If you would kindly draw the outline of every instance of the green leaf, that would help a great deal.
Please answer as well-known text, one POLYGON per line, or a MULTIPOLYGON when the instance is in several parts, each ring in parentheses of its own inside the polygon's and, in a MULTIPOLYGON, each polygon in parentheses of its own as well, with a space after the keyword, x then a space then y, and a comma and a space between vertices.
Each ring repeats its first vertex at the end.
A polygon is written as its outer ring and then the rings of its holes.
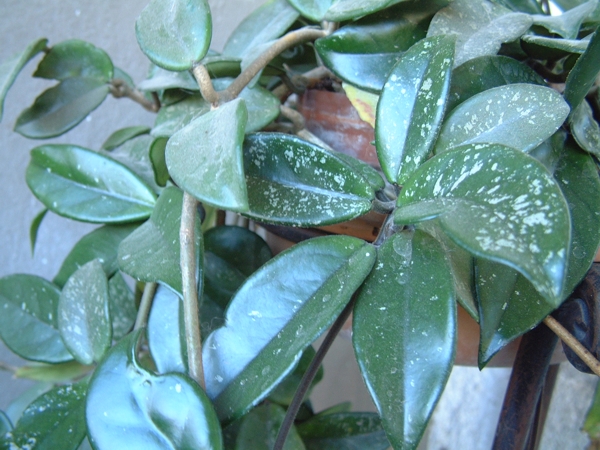
MULTIPOLYGON (((283 406, 287 406, 291 404, 295 394, 299 387, 301 380, 314 358, 316 353, 312 346, 308 346, 304 351, 295 369, 282 380, 279 384, 270 394, 268 398, 269 401, 274 402, 283 406)), ((309 395, 312 388, 322 380, 324 371, 321 365, 311 383, 311 387, 306 394, 305 401, 309 395)))
MULTIPOLYGON (((183 199, 183 192, 175 187, 167 187, 160 196, 149 220, 142 225, 121 242, 118 251, 118 263, 121 270, 138 280, 146 282, 161 282, 169 286, 178 293, 182 292, 182 278, 180 264, 180 242, 179 237, 183 199)), ((195 223, 196 250, 199 258, 201 253, 202 239, 199 217, 197 215, 195 223)))
POLYGON ((332 323, 369 272, 375 259, 374 248, 362 240, 346 236, 330 236, 306 241, 295 246, 271 260, 251 276, 239 290, 227 309, 226 325, 212 333, 207 339, 203 347, 203 356, 207 393, 213 399, 217 413, 222 420, 230 421, 242 415, 261 400, 291 371, 298 361, 303 350, 311 343, 332 323))
MULTIPOLYGON (((266 403, 255 408, 243 418, 240 427, 236 441, 235 450, 271 450, 275 443, 279 429, 285 418, 285 411, 280 405, 266 403)), ((286 450, 305 450, 302 440, 293 426, 282 449, 286 450)))
POLYGON ((108 280, 109 312, 112 325, 112 339, 118 341, 128 333, 132 328, 135 322, 137 314, 137 309, 135 303, 135 295, 125 281, 121 273, 117 273, 108 280))
POLYGON ((586 18, 593 12, 598 4, 598 0, 592 0, 582 4, 559 15, 533 15, 533 24, 544 27, 553 34, 557 34, 566 39, 573 39, 577 38, 581 25, 586 18))
POLYGON ((295 22, 299 15, 297 11, 292 8, 286 0, 270 0, 258 8, 249 15, 233 30, 226 43, 223 50, 223 55, 241 58, 251 48, 279 37, 295 22))
POLYGON ((591 440, 598 440, 600 437, 600 389, 597 384, 592 402, 586 414, 585 421, 583 426, 583 430, 588 434, 591 440))
POLYGON ((386 187, 385 182, 379 171, 370 165, 350 155, 339 152, 331 152, 336 156, 353 169, 356 173, 361 175, 372 187, 374 191, 382 190, 386 187))
POLYGON ((551 301, 561 300, 570 242, 570 218, 567 204, 559 188, 543 165, 531 157, 515 149, 494 144, 477 144, 463 146, 436 156, 420 167, 406 183, 399 197, 394 218, 397 223, 412 223, 437 217, 441 227, 457 244, 479 257, 507 264, 520 272, 532 282, 540 293, 551 301))
POLYGON ((92 370, 92 366, 83 365, 76 361, 69 361, 64 363, 54 364, 47 364, 37 363, 19 367, 15 373, 15 377, 51 383, 64 383, 73 379, 80 378, 84 376, 92 370))
POLYGON ((212 55, 204 57, 201 63, 205 66, 211 78, 236 77, 241 73, 241 59, 234 57, 219 55, 212 55))
POLYGON ((10 448, 24 448, 77 450, 86 433, 84 413, 87 385, 85 381, 76 384, 57 387, 42 395, 27 407, 11 434, 10 448))
POLYGON ((132 126, 117 130, 110 135, 102 145, 101 148, 108 151, 112 150, 120 146, 129 140, 135 137, 146 134, 150 132, 150 128, 146 126, 132 126))
POLYGON ((23 52, 13 55, 12 57, 0 64, 0 120, 2 120, 4 100, 8 91, 23 68, 32 58, 45 49, 48 41, 47 39, 39 39, 30 43, 23 52))
POLYGON ((494 3, 497 3, 507 7, 508 8, 513 10, 533 14, 542 14, 543 12, 542 6, 535 0, 494 0, 494 3))
POLYGON ((581 54, 586 50, 589 44, 589 39, 585 38, 580 40, 571 40, 532 35, 524 35, 521 39, 523 49, 526 53, 531 55, 536 58, 542 56, 546 59, 553 60, 557 60, 570 54, 581 54))
POLYGON ((157 137, 169 137, 171 136, 194 120, 210 111, 210 104, 204 100, 202 96, 198 94, 189 96, 178 102, 167 106, 161 107, 156 117, 154 125, 151 131, 151 135, 157 137))
POLYGON ((95 79, 102 82, 107 83, 113 78, 113 64, 109 56, 102 50, 96 47, 92 44, 78 39, 71 39, 59 43, 51 47, 50 51, 46 54, 38 66, 33 76, 43 78, 58 80, 62 81, 71 78, 77 77, 95 79))
POLYGON ((18 274, 0 278, 0 336, 4 342, 13 352, 26 359, 36 361, 51 363, 56 363, 68 361, 72 359, 60 336, 57 325, 57 308, 60 292, 56 286, 41 278, 30 275, 18 274))
POLYGON ((212 33, 212 20, 209 6, 207 0, 151 0, 141 13, 136 22, 136 36, 141 49, 154 64, 165 69, 175 71, 182 71, 191 69, 194 63, 200 61, 208 51, 212 33))
POLYGON ((103 102, 110 90, 108 84, 98 79, 76 77, 66 79, 55 86, 43 92, 35 101, 33 105, 23 111, 17 119, 14 130, 26 137, 34 139, 45 139, 61 135, 76 126, 103 102))
POLYGON ((544 79, 522 62, 505 56, 482 56, 470 60, 453 70, 447 108, 449 112, 459 104, 479 93, 493 88, 509 84, 522 83, 545 85, 544 79))
POLYGON ((34 148, 31 152, 32 158, 26 172, 26 181, 32 192, 48 209, 60 215, 85 222, 106 223, 117 223, 137 221, 149 216, 154 206, 155 196, 149 187, 137 176, 124 166, 110 158, 80 147, 63 144, 48 144, 34 148))
POLYGON ((180 297, 166 286, 158 286, 153 300, 148 322, 147 334, 150 351, 158 373, 162 374, 172 372, 187 373, 188 367, 187 363, 188 359, 185 338, 185 326, 183 320, 183 304, 180 297))
POLYGON ((405 17, 405 10, 409 10, 404 3, 397 7, 388 9, 348 24, 329 36, 316 41, 315 47, 325 65, 343 80, 353 85, 372 92, 380 92, 391 70, 405 51, 415 44, 426 35, 426 28, 417 20, 421 17, 405 17))
POLYGON ((248 195, 244 178, 244 165, 242 155, 242 145, 248 115, 244 101, 239 98, 195 119, 188 125, 172 136, 167 143, 166 160, 169 173, 178 186, 201 201, 220 208, 238 212, 248 211, 248 195))
POLYGON ((456 50, 454 64, 458 66, 469 60, 479 56, 497 54, 502 44, 516 40, 528 30, 532 23, 532 18, 528 14, 513 12, 503 6, 483 0, 455 0, 447 7, 441 10, 435 15, 430 24, 427 36, 444 35, 456 36, 456 50))
POLYGON ((573 112, 570 118, 570 123, 572 135, 581 148, 594 155, 600 158, 600 127, 594 116, 592 109, 587 101, 583 100, 573 112))
POLYGON ((0 410, 0 443, 4 443, 1 440, 4 435, 9 432, 13 429, 13 426, 8 417, 4 412, 0 410))
POLYGON ((22 414, 29 405, 37 398, 54 387, 51 383, 38 382, 26 390, 10 403, 6 410, 6 415, 13 424, 17 423, 22 414))
POLYGON ((179 72, 175 72, 161 68, 156 66, 152 66, 149 77, 138 85, 138 89, 145 91, 159 91, 178 88, 193 91, 198 91, 199 89, 198 85, 191 72, 187 71, 179 72))
POLYGON ((506 145, 525 152, 532 150, 553 134, 563 123, 569 113, 569 107, 558 92, 550 88, 531 84, 511 84, 494 88, 475 95, 455 108, 445 120, 435 146, 435 152, 440 153, 463 144, 490 143, 506 145))
POLYGON ((158 186, 165 187, 170 178, 166 162, 165 154, 168 138, 160 137, 154 139, 150 145, 149 156, 154 174, 154 181, 158 186))
POLYGON ((209 230, 204 237, 204 293, 220 306, 225 308, 237 290, 248 277, 268 261, 272 256, 270 249, 264 240, 256 234, 244 228, 232 226, 221 226, 209 230))
POLYGON ((200 387, 186 375, 174 373, 158 376, 142 368, 136 358, 136 345, 141 332, 135 332, 122 339, 110 352, 94 373, 88 391, 85 414, 89 438, 94 449, 108 449, 121 448, 126 441, 128 447, 152 450, 219 450, 223 448, 219 423, 210 402, 200 387))
POLYGON ((354 309, 353 328, 353 343, 359 365, 368 388, 381 416, 383 427, 393 447, 411 449, 416 448, 449 376, 454 357, 456 341, 456 306, 452 279, 442 248, 431 236, 419 231, 413 233, 406 231, 392 236, 379 248, 375 268, 361 289, 354 309))
POLYGON ((111 344, 112 332, 108 294, 108 281, 101 264, 97 259, 87 263, 77 270, 69 279, 61 292, 58 307, 58 328, 65 344, 78 362, 88 365, 101 360, 111 344))
POLYGON ((384 86, 377 107, 377 119, 375 129, 377 153, 383 171, 390 182, 401 184, 429 156, 431 147, 441 124, 449 89, 454 49, 454 41, 443 36, 421 40, 407 51, 393 69, 384 86))
POLYGON ((358 2, 354 0, 288 0, 290 4, 296 8, 303 16, 317 22, 322 20, 333 21, 341 21, 361 17, 400 2, 401 0, 365 0, 358 2))
POLYGON ((81 238, 74 246, 65 259, 58 273, 52 282, 62 288, 65 284, 70 276, 79 268, 90 261, 96 259, 101 262, 108 278, 110 277, 118 270, 117 255, 118 246, 122 240, 137 228, 138 224, 130 225, 107 225, 96 229, 81 238))
POLYGON ((375 195, 373 186, 363 175, 332 153, 320 147, 290 135, 275 133, 260 133, 247 136, 244 145, 244 162, 250 207, 247 215, 260 221, 299 226, 325 225, 349 220, 369 212, 371 208, 371 202, 375 195))
POLYGON ((35 247, 37 239, 39 229, 45 216, 49 209, 45 208, 38 213, 32 221, 29 232, 32 256, 34 255, 35 247))
POLYGON ((600 30, 596 30, 590 39, 588 47, 585 51, 578 59, 575 65, 568 75, 565 86, 564 97, 573 110, 577 108, 592 87, 600 70, 600 30))
POLYGON ((388 449, 390 445, 381 424, 381 420, 378 414, 367 412, 342 412, 324 415, 322 413, 297 425, 296 430, 304 442, 307 450, 353 450, 357 449, 384 450, 388 449))

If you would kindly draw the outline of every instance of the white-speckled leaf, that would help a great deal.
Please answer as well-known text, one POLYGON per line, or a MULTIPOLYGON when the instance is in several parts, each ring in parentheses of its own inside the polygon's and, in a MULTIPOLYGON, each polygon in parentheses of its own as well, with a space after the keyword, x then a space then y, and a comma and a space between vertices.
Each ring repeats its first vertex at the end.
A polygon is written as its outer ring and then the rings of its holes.
POLYGON ((496 54, 500 48, 501 44, 515 40, 524 34, 530 27, 532 23, 531 15, 514 12, 498 4, 483 0, 454 0, 451 4, 437 13, 431 21, 427 36, 444 35, 456 36, 456 42, 455 67, 460 65, 466 61, 479 56, 496 54))
POLYGON ((596 157, 600 157, 600 126, 594 117, 593 112, 589 104, 586 100, 583 100, 577 108, 573 112, 570 118, 571 131, 575 139, 579 146, 588 152, 595 155, 596 157))
POLYGON ((500 262, 513 267, 529 279, 543 296, 553 301, 562 295, 570 243, 570 217, 567 204, 558 186, 543 165, 531 157, 517 150, 497 144, 477 144, 463 146, 436 156, 420 167, 406 183, 399 197, 394 219, 399 224, 413 223, 438 217, 439 225, 457 244, 479 257, 500 262))
POLYGON ((563 123, 569 113, 569 107, 560 94, 551 88, 530 84, 519 83, 502 86, 479 93, 456 107, 445 120, 435 145, 435 153, 439 153, 464 144, 485 143, 496 143, 512 147, 525 152, 532 150, 553 134, 563 123))

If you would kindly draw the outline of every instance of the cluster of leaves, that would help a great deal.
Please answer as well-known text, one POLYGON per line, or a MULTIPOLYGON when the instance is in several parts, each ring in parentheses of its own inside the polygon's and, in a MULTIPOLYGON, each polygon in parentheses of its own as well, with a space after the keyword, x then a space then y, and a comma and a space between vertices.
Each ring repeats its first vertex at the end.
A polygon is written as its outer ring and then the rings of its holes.
POLYGON ((600 241, 600 187, 595 158, 600 156, 599 97, 595 81, 600 69, 600 7, 597 1, 560 0, 564 13, 553 17, 535 0, 413 0, 323 1, 273 0, 256 10, 234 31, 221 55, 210 51, 211 17, 206 1, 152 0, 137 21, 138 42, 155 66, 138 88, 99 48, 75 39, 49 47, 42 38, 1 67, 0 101, 23 66, 40 51, 45 53, 33 76, 58 80, 17 119, 16 131, 31 138, 50 138, 73 128, 120 85, 139 102, 159 108, 153 128, 131 127, 115 131, 96 151, 70 145, 41 145, 32 150, 26 177, 30 189, 46 208, 32 224, 32 241, 47 210, 71 219, 103 225, 77 242, 52 283, 30 274, 0 278, 0 335, 10 350, 35 363, 18 369, 17 375, 42 381, 0 416, 0 448, 119 448, 122 442, 137 448, 271 448, 293 394, 314 355, 311 343, 336 321, 348 304, 353 305, 353 340, 356 358, 380 414, 348 412, 344 406, 316 414, 305 401, 285 448, 416 448, 455 361, 457 300, 481 325, 480 367, 509 342, 529 330, 562 303, 588 269, 600 241), (374 106, 375 141, 381 172, 361 162, 289 134, 259 131, 283 122, 275 90, 298 74, 316 67, 318 58, 356 98, 374 106), (308 240, 273 258, 264 240, 245 228, 214 225, 214 210, 230 211, 263 223, 308 227, 340 223, 376 210, 387 214, 381 234, 373 244, 351 236, 327 236, 308 240), (188 336, 185 279, 196 281, 199 303, 205 390, 190 377, 188 336), (315 42, 294 41, 294 48, 256 65, 281 37, 299 36, 304 30, 321 34, 315 42), (199 269, 191 275, 181 264, 181 232, 188 224, 194 238, 187 244, 199 269), (208 102, 191 72, 205 67, 220 100, 208 102), (189 225, 182 214, 187 196, 203 205, 189 225), (124 274, 138 281, 143 298, 129 288, 124 274))

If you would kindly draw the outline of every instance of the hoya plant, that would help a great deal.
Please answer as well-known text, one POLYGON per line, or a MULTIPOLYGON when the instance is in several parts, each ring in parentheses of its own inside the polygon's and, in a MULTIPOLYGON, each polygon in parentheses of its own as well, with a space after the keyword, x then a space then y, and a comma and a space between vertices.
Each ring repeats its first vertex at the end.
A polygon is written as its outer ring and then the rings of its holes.
MULTIPOLYGON (((54 43, 39 39, 0 66, 0 101, 28 60, 39 57, 33 76, 56 81, 16 119, 15 132, 41 140, 61 135, 76 126, 108 96, 129 98, 157 115, 153 126, 111 130, 92 148, 46 142, 32 149, 25 177, 30 190, 45 207, 31 225, 32 240, 47 212, 100 226, 77 242, 51 281, 28 273, 0 278, 0 337, 12 351, 28 361, 15 375, 53 382, 17 413, 0 414, 0 448, 251 449, 416 448, 455 362, 458 307, 480 324, 479 365, 481 369, 504 347, 542 322, 560 328, 550 315, 567 299, 588 272, 600 242, 599 124, 600 8, 598 1, 474 0, 270 0, 234 29, 221 54, 211 51, 212 17, 206 0, 151 0, 136 21, 136 39, 151 63, 147 78, 136 84, 95 44, 75 39, 54 43), (372 165, 331 149, 306 128, 295 102, 303 90, 317 87, 344 92, 373 126, 377 163, 372 165), (314 412, 307 395, 321 373, 319 367, 332 339, 351 315, 354 353, 378 413, 349 412, 345 406, 314 412), (311 237, 274 256, 259 229, 300 230, 347 222, 374 213, 381 219, 373 241, 341 233, 311 237), (317 353, 311 345, 323 333, 328 333, 317 353)), ((599 363, 576 342, 572 344, 592 368, 599 363)))

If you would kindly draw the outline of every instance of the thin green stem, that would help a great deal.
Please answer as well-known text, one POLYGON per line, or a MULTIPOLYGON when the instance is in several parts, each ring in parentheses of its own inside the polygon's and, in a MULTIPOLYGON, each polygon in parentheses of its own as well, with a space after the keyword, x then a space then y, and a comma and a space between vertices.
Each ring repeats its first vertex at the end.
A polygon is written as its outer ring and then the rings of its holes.
POLYGON ((193 67, 192 72, 199 86, 201 94, 205 100, 215 107, 217 107, 219 103, 219 94, 215 90, 211 80, 210 75, 207 70, 205 66, 201 64, 198 64, 193 67))
POLYGON ((157 287, 157 283, 150 282, 145 284, 136 319, 134 330, 137 330, 147 325, 148 318, 153 300, 157 287))
POLYGON ((182 273, 182 282, 185 330, 188 359, 188 368, 190 377, 197 381, 204 390, 205 387, 204 374, 202 360, 202 348, 198 302, 197 279, 197 260, 195 226, 198 201, 185 191, 183 199, 180 233, 180 262, 182 273))
POLYGON ((334 341, 352 312, 356 299, 356 295, 353 296, 340 315, 333 324, 315 355, 309 367, 302 377, 297 390, 292 401, 288 407, 285 417, 280 428, 274 445, 273 450, 279 450, 283 449, 285 442, 299 410, 306 396, 322 362, 334 341))

